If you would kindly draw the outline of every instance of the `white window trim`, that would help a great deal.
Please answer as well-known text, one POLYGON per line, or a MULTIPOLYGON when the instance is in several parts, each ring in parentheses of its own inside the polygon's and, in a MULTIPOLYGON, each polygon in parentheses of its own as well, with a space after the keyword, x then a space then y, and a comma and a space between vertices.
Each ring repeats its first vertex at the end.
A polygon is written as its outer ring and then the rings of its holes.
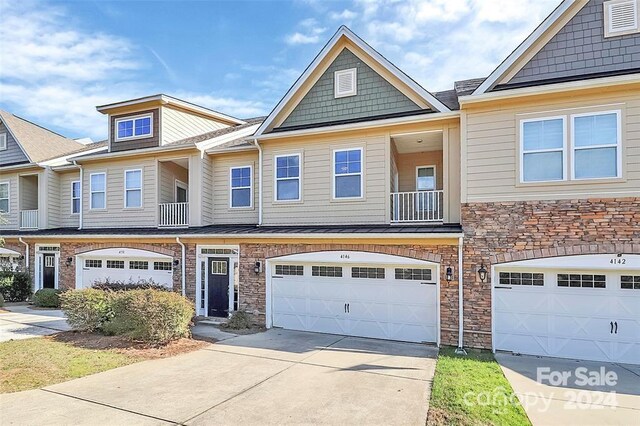
POLYGON ((144 207, 143 190, 144 183, 143 180, 144 178, 142 169, 130 169, 124 171, 124 179, 123 184, 124 188, 123 195, 123 204, 125 209, 141 209, 144 207), (140 187, 134 188, 127 188, 127 182, 126 177, 129 172, 140 172, 140 187), (140 191, 140 206, 127 206, 127 191, 137 191, 140 191))
POLYGON ((177 179, 175 179, 174 192, 174 197, 175 203, 178 203, 178 189, 182 189, 186 191, 187 196, 187 200, 186 203, 190 202, 189 201, 189 185, 184 182, 177 179))
POLYGON ((90 210, 106 210, 107 206, 107 200, 106 196, 107 192, 107 176, 106 172, 100 172, 96 173, 91 173, 89 177, 90 189, 90 196, 89 198, 90 210), (103 175, 104 177, 104 191, 94 191, 93 187, 92 176, 103 175), (92 195, 95 193, 102 193, 104 196, 104 203, 105 207, 99 208, 93 207, 93 199, 92 195))
POLYGON ((602 111, 574 114, 570 115, 570 129, 571 137, 570 144, 571 154, 570 159, 571 179, 578 181, 593 181, 617 179, 622 178, 622 137, 621 110, 612 110, 608 111, 602 111), (575 147, 575 118, 589 116, 607 115, 608 114, 616 114, 617 129, 616 156, 616 176, 596 178, 575 178, 575 151, 580 150, 603 148, 612 148, 615 146, 610 144, 604 145, 596 145, 584 147, 575 147))
POLYGON ((1 134, 0 132, 0 141, 2 141, 2 143, 0 145, 0 151, 3 151, 8 149, 8 145, 7 134, 6 132, 2 132, 1 134))
POLYGON ((71 206, 70 210, 72 215, 79 215, 81 207, 82 199, 81 194, 80 192, 79 197, 74 197, 74 184, 78 184, 79 188, 79 192, 81 191, 81 187, 80 180, 76 180, 71 182, 71 206), (74 206, 74 202, 75 198, 79 200, 80 204, 78 212, 74 212, 73 210, 74 206))
POLYGON ((604 14, 604 37, 607 38, 633 34, 640 32, 640 17, 638 16, 640 13, 640 8, 638 4, 638 0, 612 0, 603 2, 604 14), (610 7, 616 4, 627 3, 635 3, 636 14, 635 19, 635 26, 616 30, 612 30, 611 11, 610 7))
POLYGON ((352 69, 340 70, 334 72, 334 98, 340 98, 353 96, 357 95, 357 68, 350 68, 352 69), (338 86, 338 76, 346 74, 351 74, 353 79, 353 90, 349 92, 339 93, 338 86))
POLYGON ((524 119, 520 120, 520 141, 519 145, 520 151, 519 155, 520 175, 520 183, 524 184, 528 184, 562 182, 567 181, 567 118, 566 114, 561 116, 541 117, 529 119, 524 119), (531 122, 547 121, 561 119, 563 124, 563 143, 561 151, 559 148, 535 150, 524 151, 524 124, 531 122), (562 151, 563 156, 562 167, 562 179, 548 180, 530 181, 524 180, 524 155, 526 154, 552 152, 558 152, 562 151))
POLYGON ((355 200, 360 200, 364 199, 364 180, 365 170, 364 163, 365 165, 364 148, 362 147, 353 147, 349 148, 344 148, 334 149, 332 152, 331 170, 332 176, 332 201, 355 200), (351 173, 335 174, 335 163, 336 153, 341 152, 354 151, 356 150, 360 150, 361 171, 358 173, 351 173), (336 178, 344 176, 359 176, 361 177, 360 182, 360 196, 356 197, 336 197, 336 178))
POLYGON ((273 198, 276 203, 284 203, 301 202, 303 198, 302 196, 303 188, 303 181, 302 177, 303 173, 303 160, 302 153, 291 153, 287 154, 282 154, 274 155, 273 169, 274 171, 274 191, 273 198), (297 178, 288 177, 286 178, 277 178, 277 159, 284 157, 290 157, 292 156, 297 156, 299 160, 299 174, 297 178), (287 180, 293 180, 296 179, 299 181, 299 185, 298 198, 296 199, 279 200, 278 197, 277 185, 278 181, 287 180))
POLYGON ((243 166, 235 166, 229 168, 229 209, 253 209, 253 200, 254 196, 253 185, 253 178, 254 178, 252 165, 247 165, 243 166), (243 169, 248 167, 250 171, 250 182, 249 186, 238 187, 234 188, 232 185, 232 178, 233 170, 243 169), (250 189, 250 204, 247 206, 233 206, 233 189, 250 189))
POLYGON ((153 137, 154 133, 153 128, 154 121, 153 120, 153 113, 150 113, 133 116, 129 116, 115 119, 114 130, 115 141, 123 141, 139 139, 144 139, 153 137), (146 117, 150 118, 150 133, 142 135, 135 135, 135 119, 148 118, 146 117), (118 137, 118 124, 124 121, 133 121, 133 135, 129 137, 124 137, 122 138, 118 137))
POLYGON ((416 166, 415 181, 415 191, 418 192, 422 192, 437 191, 438 184, 437 177, 437 169, 436 165, 419 165, 421 166, 416 166), (432 168, 434 172, 434 189, 432 190, 419 190, 418 187, 419 170, 424 168, 432 168))
POLYGON ((4 214, 6 215, 10 213, 11 211, 11 188, 10 181, 0 181, 0 185, 7 185, 7 211, 5 212, 0 212, 0 214, 4 214))

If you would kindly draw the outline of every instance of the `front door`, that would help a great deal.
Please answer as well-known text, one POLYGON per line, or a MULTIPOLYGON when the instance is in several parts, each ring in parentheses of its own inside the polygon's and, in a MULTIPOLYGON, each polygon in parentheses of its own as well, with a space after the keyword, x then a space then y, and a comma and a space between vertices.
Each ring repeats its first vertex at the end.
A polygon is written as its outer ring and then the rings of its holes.
POLYGON ((56 270, 55 263, 55 254, 43 254, 43 263, 42 284, 42 288, 55 288, 55 274, 56 270))
POLYGON ((224 317, 228 316, 229 308, 229 260, 226 258, 208 258, 209 265, 208 276, 208 316, 220 317, 224 317))

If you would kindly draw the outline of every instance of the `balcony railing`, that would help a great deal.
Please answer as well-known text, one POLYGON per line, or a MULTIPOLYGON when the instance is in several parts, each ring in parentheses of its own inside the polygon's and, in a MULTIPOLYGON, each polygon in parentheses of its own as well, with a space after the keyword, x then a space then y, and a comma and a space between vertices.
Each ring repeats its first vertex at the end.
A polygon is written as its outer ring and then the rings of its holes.
POLYGON ((391 223, 420 222, 438 222, 443 221, 443 216, 444 194, 441 189, 436 191, 399 192, 391 194, 391 223))
POLYGON ((185 227, 189 226, 189 202, 183 202, 181 203, 167 203, 159 204, 159 227, 185 227))
POLYGON ((20 228, 25 229, 38 229, 38 210, 20 210, 20 228))

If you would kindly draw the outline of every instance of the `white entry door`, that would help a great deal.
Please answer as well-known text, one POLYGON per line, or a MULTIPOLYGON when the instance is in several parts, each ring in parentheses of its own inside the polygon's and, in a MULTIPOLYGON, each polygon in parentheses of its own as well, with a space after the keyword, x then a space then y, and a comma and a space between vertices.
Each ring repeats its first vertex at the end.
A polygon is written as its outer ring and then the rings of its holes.
MULTIPOLYGON (((563 268, 562 262, 548 261, 548 268, 539 260, 537 265, 523 263, 496 267, 494 282, 494 349, 534 355, 636 364, 640 364, 640 269, 623 268, 618 264, 615 256, 577 256, 565 261, 575 263, 563 268), (598 268, 598 263, 605 264, 605 268, 598 268), (606 261, 614 261, 607 267, 606 261)), ((624 264, 631 266, 632 259, 627 257, 624 264)))
POLYGON ((316 262, 301 263, 289 262, 274 262, 271 266, 271 309, 273 326, 296 330, 415 342, 438 342, 438 305, 437 268, 431 264, 414 265, 362 264, 336 264, 316 262))

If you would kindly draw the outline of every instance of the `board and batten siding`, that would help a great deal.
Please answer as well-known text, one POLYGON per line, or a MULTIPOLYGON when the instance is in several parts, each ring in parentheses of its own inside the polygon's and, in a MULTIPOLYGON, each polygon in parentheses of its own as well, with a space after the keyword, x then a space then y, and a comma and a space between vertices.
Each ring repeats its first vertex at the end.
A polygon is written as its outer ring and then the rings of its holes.
POLYGON ((7 149, 0 151, 0 166, 4 165, 28 162, 29 160, 23 151, 5 125, 1 120, 0 122, 0 133, 6 134, 7 149))
POLYGON ((59 201, 60 205, 59 210, 59 222, 61 227, 79 227, 79 214, 72 214, 72 182, 81 180, 78 171, 73 172, 58 173, 59 187, 59 201))
POLYGON ((123 161, 92 164, 88 164, 84 167, 83 182, 83 228, 108 228, 153 227, 157 226, 158 197, 156 184, 157 180, 156 158, 139 158, 123 161), (124 170, 142 169, 143 174, 142 203, 142 208, 124 208, 124 170), (90 209, 90 174, 106 172, 106 209, 90 209))
POLYGON ((252 152, 221 155, 213 156, 213 223, 218 224, 258 224, 259 185, 258 170, 258 153, 252 152), (230 208, 230 169, 233 167, 251 166, 252 170, 252 179, 253 201, 252 206, 247 208, 230 208))
POLYGON ((169 107, 164 107, 161 109, 162 119, 162 144, 170 143, 198 135, 228 127, 228 125, 211 119, 169 107))
POLYGON ((0 175, 0 183, 9 183, 9 213, 3 215, 4 220, 0 222, 0 230, 18 229, 19 225, 18 181, 18 173, 4 172, 0 175))
POLYGON ((387 194, 390 175, 390 140, 387 134, 366 134, 361 136, 306 139, 299 141, 284 140, 265 143, 263 147, 263 224, 268 225, 339 224, 383 224, 388 222, 389 198, 387 194), (332 163, 333 149, 363 148, 364 164, 363 163, 364 193, 362 199, 340 200, 332 200, 332 163), (274 186, 275 188, 274 156, 282 154, 294 154, 301 153, 302 170, 301 201, 295 202, 287 202, 275 201, 274 186))
MULTIPOLYGON (((611 90, 597 94, 547 97, 520 103, 502 104, 495 107, 471 108, 467 109, 466 163, 463 167, 463 179, 466 183, 466 196, 463 202, 478 202, 539 200, 605 197, 623 197, 640 196, 640 88, 629 90, 611 90), (610 179, 537 183, 520 183, 520 123, 521 119, 552 117, 566 115, 568 128, 571 114, 620 110, 622 126, 622 179, 610 179)), ((569 157, 571 156, 570 141, 567 141, 569 157)))

